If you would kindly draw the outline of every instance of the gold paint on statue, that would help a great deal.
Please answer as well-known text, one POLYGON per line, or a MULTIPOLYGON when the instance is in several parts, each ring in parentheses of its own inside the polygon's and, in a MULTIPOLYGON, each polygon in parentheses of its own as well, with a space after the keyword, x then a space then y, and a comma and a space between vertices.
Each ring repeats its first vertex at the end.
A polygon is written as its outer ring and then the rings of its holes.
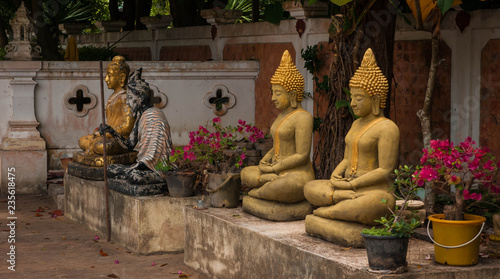
MULTIPOLYGON (((130 108, 126 103, 126 87, 128 76, 130 71, 129 67, 126 63, 124 57, 120 56, 115 56, 112 61, 107 67, 105 81, 109 89, 114 91, 107 101, 105 106, 106 118, 106 123, 114 129, 121 135, 128 138, 134 126, 135 120, 130 108)), ((93 133, 80 138, 78 143, 80 148, 85 152, 86 159, 81 156, 77 156, 75 161, 86 165, 90 165, 94 166, 99 165, 102 160, 103 148, 103 143, 102 138, 96 128, 93 133)), ((114 155, 126 153, 128 150, 119 145, 117 141, 112 138, 110 134, 106 134, 107 140, 106 149, 107 155, 114 155)), ((135 161, 125 161, 118 162, 122 164, 130 164, 135 161)), ((123 158, 128 158, 131 156, 126 156, 123 158)))
POLYGON ((350 83, 352 96, 351 105, 354 113, 360 117, 354 122, 345 139, 346 144, 344 158, 334 170, 330 180, 314 180, 307 183, 304 188, 304 193, 307 200, 315 206, 319 206, 311 216, 306 217, 306 230, 309 234, 320 237, 339 244, 357 246, 363 246, 364 242, 359 233, 364 226, 369 227, 378 224, 373 221, 388 214, 387 206, 394 208, 395 199, 389 189, 392 182, 390 177, 397 164, 397 160, 399 149, 399 130, 395 123, 384 117, 382 109, 385 104, 388 89, 387 81, 376 64, 372 50, 367 49, 361 66, 356 72, 350 83), (332 230, 324 226, 334 226, 339 229, 332 230), (383 199, 388 200, 387 204, 379 202, 383 199))
POLYGON ((281 112, 272 125, 270 131, 273 138, 273 147, 264 157, 258 166, 251 166, 243 169, 241 175, 242 183, 252 189, 243 201, 243 210, 266 219, 281 220, 303 219, 310 210, 310 205, 304 201, 303 187, 306 182, 315 178, 310 159, 313 120, 311 114, 303 109, 301 103, 304 92, 304 79, 293 63, 288 51, 285 51, 279 67, 271 80, 272 88, 272 100, 281 112), (276 216, 272 214, 277 211, 282 212, 276 216))

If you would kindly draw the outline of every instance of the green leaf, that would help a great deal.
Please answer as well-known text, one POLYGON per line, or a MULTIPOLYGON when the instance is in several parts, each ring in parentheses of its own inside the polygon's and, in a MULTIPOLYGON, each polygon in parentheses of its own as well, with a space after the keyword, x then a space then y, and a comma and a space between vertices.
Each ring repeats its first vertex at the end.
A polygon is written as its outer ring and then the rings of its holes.
POLYGON ((330 0, 332 3, 338 6, 342 6, 349 3, 353 1, 354 0, 330 0))
POLYGON ((350 103, 350 101, 346 100, 339 100, 335 102, 335 106, 338 110, 339 109, 343 107, 349 107, 350 103))
POLYGON ((345 88, 342 89, 345 94, 350 97, 351 97, 351 93, 349 89, 345 88))
POLYGON ((452 7, 454 0, 437 0, 437 4, 442 14, 444 14, 452 7))
POLYGON ((273 3, 269 4, 264 7, 264 13, 263 18, 264 20, 274 24, 279 24, 283 16, 284 11, 282 7, 282 3, 281 2, 279 3, 273 3))

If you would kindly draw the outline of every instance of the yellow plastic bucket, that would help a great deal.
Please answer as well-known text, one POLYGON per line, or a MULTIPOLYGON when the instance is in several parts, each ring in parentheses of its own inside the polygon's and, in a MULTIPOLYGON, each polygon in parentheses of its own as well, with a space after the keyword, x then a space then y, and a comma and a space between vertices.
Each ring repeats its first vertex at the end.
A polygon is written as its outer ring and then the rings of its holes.
MULTIPOLYGON (((444 214, 435 214, 428 217, 431 222, 432 220, 434 240, 431 236, 434 243, 435 261, 438 263, 447 265, 462 266, 474 265, 478 263, 479 255, 479 249, 480 241, 479 237, 485 222, 486 218, 481 216, 465 214, 464 220, 460 221, 450 220, 444 220, 444 214)), ((427 228, 430 237, 429 226, 427 228)))

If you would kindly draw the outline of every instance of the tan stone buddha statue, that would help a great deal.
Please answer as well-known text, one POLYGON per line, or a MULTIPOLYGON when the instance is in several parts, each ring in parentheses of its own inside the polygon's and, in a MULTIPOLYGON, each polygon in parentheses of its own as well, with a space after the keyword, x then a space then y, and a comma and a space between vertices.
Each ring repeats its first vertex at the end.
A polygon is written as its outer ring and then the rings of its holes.
MULTIPOLYGON (((130 108, 126 102, 126 88, 128 77, 130 70, 129 66, 125 63, 125 58, 121 56, 115 56, 112 61, 107 67, 105 81, 109 89, 114 91, 107 101, 105 106, 106 120, 106 124, 113 128, 117 133, 126 138, 128 138, 134 126, 135 119, 130 108)), ((75 153, 73 160, 86 165, 97 166, 102 166, 103 140, 96 127, 93 133, 80 138, 78 143, 80 147, 85 153, 75 153)), ((106 151, 107 155, 125 154, 128 150, 119 145, 115 139, 108 133, 106 143, 106 151)), ((124 160, 111 160, 111 163, 130 163, 135 161, 135 158, 126 158, 126 155, 124 160)))
POLYGON ((372 50, 368 49, 365 54, 361 65, 350 80, 351 98, 351 106, 354 112, 359 118, 354 122, 345 139, 346 144, 344 158, 334 170, 330 180, 314 180, 307 183, 304 188, 304 193, 307 200, 319 208, 306 217, 306 230, 310 235, 317 236, 340 245, 360 247, 365 245, 360 233, 363 228, 370 228, 378 223, 373 221, 389 213, 387 207, 395 208, 395 199, 389 189, 392 182, 390 176, 397 165, 397 160, 399 149, 399 130, 395 123, 384 117, 383 110, 388 90, 388 82, 377 65, 372 50), (381 203, 382 199, 388 200, 387 204, 381 203))
POLYGON ((304 92, 304 79, 293 63, 289 52, 285 51, 282 57, 280 65, 271 80, 272 88, 272 100, 281 112, 272 125, 270 131, 273 138, 273 147, 263 158, 258 166, 250 166, 243 169, 241 173, 242 184, 252 188, 243 200, 243 210, 262 218, 271 220, 280 221, 304 219, 306 215, 310 213, 312 209, 311 205, 305 200, 303 192, 304 183, 315 178, 310 159, 313 119, 311 114, 303 109, 301 105, 304 92))

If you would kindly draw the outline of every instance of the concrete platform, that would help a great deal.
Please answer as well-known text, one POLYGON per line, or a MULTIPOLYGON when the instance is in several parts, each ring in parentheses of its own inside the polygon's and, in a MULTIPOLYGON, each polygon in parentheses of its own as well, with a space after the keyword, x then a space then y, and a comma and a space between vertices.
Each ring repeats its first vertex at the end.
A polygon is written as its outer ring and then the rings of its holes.
MULTIPOLYGON (((142 197, 135 197, 126 195, 110 190, 109 200, 111 221, 111 241, 137 254, 153 254, 167 252, 178 252, 184 250, 184 226, 183 209, 197 204, 198 197, 175 198, 162 195, 142 197)), ((106 219, 104 181, 87 180, 66 173, 64 180, 65 194, 65 217, 84 225, 88 228, 106 236, 106 219)))
POLYGON ((433 244, 415 239, 410 240, 408 256, 409 271, 402 274, 383 274, 371 273, 368 269, 368 263, 365 249, 346 248, 306 235, 304 221, 282 222, 275 222, 264 220, 244 212, 240 207, 235 209, 213 208, 206 210, 198 210, 186 207, 185 212, 186 227, 184 257, 185 265, 211 278, 274 278, 364 278, 437 278, 441 279, 464 278, 499 278, 500 270, 500 259, 480 258, 478 265, 466 267, 457 267, 445 266, 435 263, 433 259, 433 244))

